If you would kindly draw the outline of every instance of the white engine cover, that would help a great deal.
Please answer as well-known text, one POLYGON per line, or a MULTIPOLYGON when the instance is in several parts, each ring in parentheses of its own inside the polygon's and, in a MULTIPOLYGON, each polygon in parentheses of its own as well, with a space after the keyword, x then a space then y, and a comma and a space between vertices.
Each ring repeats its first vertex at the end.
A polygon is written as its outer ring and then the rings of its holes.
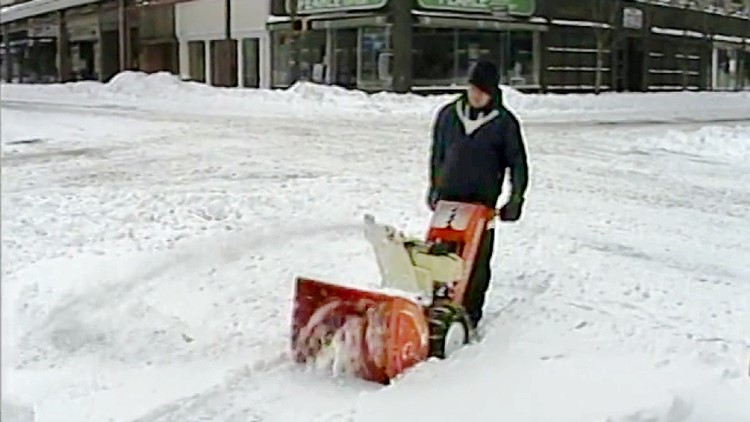
POLYGON ((372 245, 374 250, 381 275, 381 287, 395 289, 416 294, 426 300, 432 298, 433 286, 434 282, 448 283, 460 278, 464 268, 464 261, 457 254, 441 255, 433 255, 428 253, 427 247, 421 240, 407 237, 401 232, 390 226, 377 223, 372 215, 365 215, 365 236, 372 245), (407 247, 406 243, 414 243, 414 247, 407 247))

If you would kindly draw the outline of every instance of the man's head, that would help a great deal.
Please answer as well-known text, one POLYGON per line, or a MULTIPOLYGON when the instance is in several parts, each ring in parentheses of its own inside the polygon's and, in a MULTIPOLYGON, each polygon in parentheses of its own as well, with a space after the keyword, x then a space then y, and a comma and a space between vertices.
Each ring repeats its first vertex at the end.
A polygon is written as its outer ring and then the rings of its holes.
POLYGON ((486 61, 478 61, 471 69, 469 77, 469 86, 467 90, 467 96, 470 105, 475 108, 483 108, 487 106, 499 89, 499 73, 498 69, 492 62, 486 61))

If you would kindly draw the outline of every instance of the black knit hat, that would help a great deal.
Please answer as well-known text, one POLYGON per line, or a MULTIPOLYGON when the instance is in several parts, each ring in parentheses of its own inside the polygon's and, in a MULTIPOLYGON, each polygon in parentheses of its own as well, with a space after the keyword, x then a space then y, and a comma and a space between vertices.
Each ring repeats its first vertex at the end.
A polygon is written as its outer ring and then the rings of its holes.
POLYGON ((491 95, 497 92, 500 80, 498 68, 494 63, 487 61, 478 61, 471 69, 468 82, 486 93, 491 95))

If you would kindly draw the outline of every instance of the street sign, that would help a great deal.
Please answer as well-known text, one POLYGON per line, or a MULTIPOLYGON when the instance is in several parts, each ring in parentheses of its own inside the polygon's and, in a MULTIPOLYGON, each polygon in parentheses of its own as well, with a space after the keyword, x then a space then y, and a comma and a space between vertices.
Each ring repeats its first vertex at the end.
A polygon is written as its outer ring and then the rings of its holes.
POLYGON ((643 13, 640 9, 631 7, 625 7, 623 10, 623 27, 633 29, 641 29, 643 26, 643 13))

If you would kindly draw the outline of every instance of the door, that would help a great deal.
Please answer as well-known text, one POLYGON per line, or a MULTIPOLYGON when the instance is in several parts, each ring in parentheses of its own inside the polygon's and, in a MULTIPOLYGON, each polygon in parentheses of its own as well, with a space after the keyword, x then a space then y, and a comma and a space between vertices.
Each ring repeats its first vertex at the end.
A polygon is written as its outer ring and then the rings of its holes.
POLYGON ((190 80, 205 83, 206 81, 206 71, 205 42, 200 40, 196 41, 188 41, 188 63, 190 80))
POLYGON ((242 87, 257 88, 260 86, 260 78, 259 74, 260 67, 259 62, 260 56, 259 49, 260 43, 258 38, 244 38, 242 41, 243 67, 242 87))
POLYGON ((101 34, 102 51, 101 60, 101 81, 107 81, 119 72, 120 67, 119 48, 119 36, 118 31, 103 31, 101 34))
POLYGON ((333 55, 334 57, 332 80, 333 84, 353 89, 356 85, 357 65, 357 36, 358 34, 356 29, 341 29, 333 32, 334 42, 333 41, 334 51, 333 55))
POLYGON ((644 48, 642 39, 638 38, 628 38, 627 43, 627 83, 628 91, 634 92, 643 91, 644 73, 644 48))
POLYGON ((221 87, 236 87, 238 82, 237 67, 237 40, 231 39, 221 39, 219 40, 213 40, 209 43, 211 51, 211 85, 221 87))

